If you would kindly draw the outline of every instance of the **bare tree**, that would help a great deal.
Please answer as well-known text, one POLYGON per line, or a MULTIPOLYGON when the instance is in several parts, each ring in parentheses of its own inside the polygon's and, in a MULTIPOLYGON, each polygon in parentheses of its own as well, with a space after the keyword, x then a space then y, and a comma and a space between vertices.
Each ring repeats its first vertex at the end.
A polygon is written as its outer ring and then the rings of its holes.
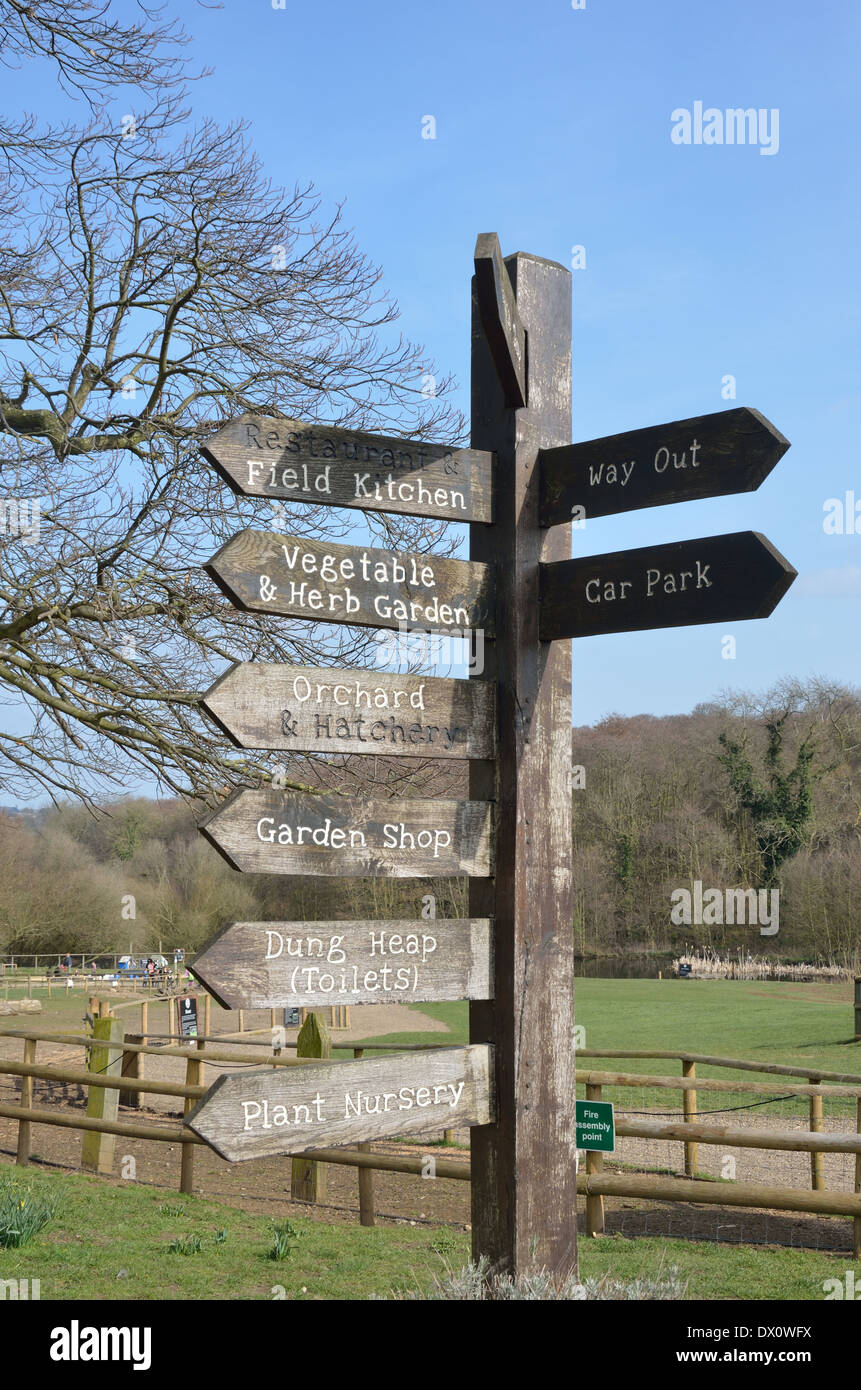
MULTIPOLYGON (((325 217, 311 186, 285 191, 267 181, 238 124, 224 129, 207 120, 189 128, 169 85, 144 112, 111 126, 103 110, 42 159, 38 139, 30 146, 28 167, 9 161, 0 181, 0 454, 4 534, 0 534, 0 675, 16 728, 0 734, 0 789, 91 797, 146 773, 171 791, 208 797, 237 781, 264 776, 267 759, 231 752, 198 713, 197 698, 230 659, 359 662, 374 638, 355 629, 318 627, 232 610, 199 568, 219 544, 255 518, 272 527, 267 502, 236 500, 198 457, 200 441, 244 410, 456 441, 464 424, 447 402, 450 386, 416 346, 393 333, 396 308, 380 288, 380 271, 361 254, 337 210, 325 217), (438 377, 434 396, 422 394, 428 372, 438 377), (33 193, 32 165, 41 160, 38 194, 33 193)), ((76 68, 85 4, 32 7, 41 15, 73 17, 50 41, 27 30, 24 5, 4 4, 0 16, 21 52, 24 42, 52 52, 69 82, 89 80, 85 58, 76 68)), ((366 533, 394 547, 451 552, 456 545, 441 522, 371 514, 366 533)), ((332 538, 362 524, 355 514, 295 505, 276 529, 332 538)), ((97 32, 106 66, 127 61, 115 26, 106 21, 97 32)), ((157 48, 143 45, 137 81, 157 80, 157 48)))

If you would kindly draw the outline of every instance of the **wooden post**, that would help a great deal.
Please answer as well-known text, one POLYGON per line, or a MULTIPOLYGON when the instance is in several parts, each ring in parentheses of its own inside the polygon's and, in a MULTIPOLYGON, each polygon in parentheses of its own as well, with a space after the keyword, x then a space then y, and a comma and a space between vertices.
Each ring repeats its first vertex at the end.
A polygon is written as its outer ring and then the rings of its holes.
MULTIPOLYGON (((326 1170, 324 1165, 305 1158, 293 1158, 291 1173, 291 1196, 293 1200, 315 1202, 322 1200, 326 1193, 326 1170)), ((314 1012, 308 1012, 307 1017, 299 1033, 297 1041, 297 1057, 330 1058, 332 1050, 330 1036, 325 1024, 314 1012)))
POLYGON ((494 1000, 470 1003, 470 1041, 495 1045, 496 1123, 472 1130, 472 1224, 474 1256, 487 1255, 495 1269, 515 1274, 546 1269, 558 1277, 576 1272, 576 1181, 571 832, 571 647, 568 641, 539 642, 539 562, 570 558, 571 526, 539 527, 537 459, 538 448, 571 443, 571 273, 559 264, 520 252, 501 263, 495 237, 479 237, 473 286, 472 339, 471 446, 496 454, 495 522, 470 526, 470 559, 495 566, 496 640, 484 642, 484 678, 497 681, 498 762, 470 762, 470 798, 495 801, 495 878, 469 882, 469 915, 494 918, 494 1000), (528 336, 527 405, 516 409, 518 368, 522 365, 518 319, 528 336), (513 371, 500 371, 500 352, 507 347, 513 371), (496 280, 488 293, 488 266, 496 280))
POLYGON ((854 982, 854 1033, 856 1041, 861 1041, 861 977, 855 977, 854 982))
MULTIPOLYGON (((683 1113, 685 1121, 689 1123, 697 1123, 697 1095, 695 1089, 684 1089, 683 1094, 683 1113)), ((698 1144, 693 1141, 686 1141, 684 1146, 685 1156, 685 1174, 689 1177, 696 1177, 698 1169, 698 1144)), ((696 1064, 691 1061, 683 1061, 683 1074, 685 1078, 696 1078, 696 1064)))
MULTIPOLYGON (((602 1195, 586 1195, 586 1234, 590 1236, 602 1236, 605 1232, 604 1199, 602 1195)), ((590 1175, 597 1175, 603 1173, 604 1161, 604 1152, 586 1150, 586 1163, 587 1183, 590 1175)), ((586 1085, 586 1100, 601 1101, 602 1091, 601 1085, 586 1085)))
POLYGON ((204 1037, 209 1038, 211 1035, 211 997, 207 992, 204 996, 203 1031, 204 1037))
MULTIPOLYGON (((853 1251, 855 1259, 861 1260, 861 1217, 856 1216, 853 1220, 853 1251)), ((855 1176, 854 1187, 856 1193, 861 1193, 861 1153, 855 1155, 855 1176)), ((857 1100, 856 1115, 856 1130, 861 1136, 861 1098, 857 1100)))
MULTIPOLYGON (((120 1020, 110 1016, 104 1016, 94 1021, 94 1038, 103 1042, 103 1046, 90 1046, 88 1070, 109 1075, 122 1075, 122 1056, 123 1026, 120 1020)), ((116 1135, 93 1131, 84 1133, 82 1142, 81 1167, 85 1172, 112 1173, 116 1135)), ((118 1115, 119 1090, 91 1085, 88 1090, 87 1116, 116 1122, 118 1115)))
MULTIPOLYGON (((16 1162, 22 1166, 27 1166, 30 1160, 31 1138, 31 1122, 21 1120, 19 1124, 16 1162)), ((22 1076, 21 1105, 23 1109, 33 1108, 34 1078, 30 1076, 22 1076)), ((23 1060, 25 1064, 35 1064, 36 1060, 37 1042, 26 1038, 24 1042, 24 1049, 23 1060)))
MULTIPOLYGON (((812 1189, 816 1191, 825 1191, 824 1164, 824 1155, 820 1152, 811 1152, 810 1158, 812 1189)), ((816 1095, 809 1098, 810 1132, 817 1133, 821 1132, 823 1128, 823 1099, 821 1095, 816 1095)), ((821 1078, 810 1078, 810 1085, 821 1085, 821 1078)))
MULTIPOLYGON (((189 1195, 193 1193, 194 1166, 194 1158, 195 1144, 191 1142, 182 1142, 180 1192, 189 1195)), ((202 1062, 198 1056, 192 1055, 187 1060, 185 1081, 187 1086, 200 1085, 202 1062)), ((184 1113, 188 1114, 197 1102, 192 1098, 186 1097, 184 1104, 184 1113)))
MULTIPOLYGON (((375 1221, 374 1182, 372 1169, 358 1167, 358 1181, 360 1216, 360 1225, 364 1227, 374 1227, 375 1221)), ((363 1142, 356 1144, 359 1152, 371 1152, 371 1146, 369 1142, 363 1142)), ((353 1048, 354 1059, 361 1059, 364 1054, 364 1048, 353 1048)))
MULTIPOLYGON (((144 1054, 136 1051, 124 1051, 122 1057, 122 1075, 134 1079, 142 1079, 143 1064, 144 1054)), ((136 1090, 119 1092, 119 1104, 130 1108, 141 1109, 141 1092, 136 1090)), ((145 1045, 145 1038, 139 1034, 127 1033, 123 1041, 135 1045, 140 1044, 145 1045)))

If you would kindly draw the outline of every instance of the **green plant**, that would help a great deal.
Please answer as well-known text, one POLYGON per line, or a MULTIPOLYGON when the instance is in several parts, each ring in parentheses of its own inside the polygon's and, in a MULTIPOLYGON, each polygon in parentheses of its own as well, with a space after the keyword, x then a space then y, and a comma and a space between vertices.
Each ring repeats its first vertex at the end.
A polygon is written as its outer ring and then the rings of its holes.
POLYGON ((20 1184, 16 1181, 2 1181, 0 1185, 0 1247, 19 1248, 24 1245, 54 1217, 56 1209, 54 1205, 28 1187, 20 1184))
POLYGON ((273 1243, 267 1254, 267 1258, 274 1261, 278 1261, 288 1258, 296 1246, 298 1238, 298 1231, 287 1221, 272 1224, 273 1243))
POLYGON ((203 1252, 203 1243, 199 1236, 190 1234, 183 1237, 176 1238, 170 1242, 169 1249, 170 1253, 185 1255, 189 1255, 203 1252))
POLYGON ((228 1236, 228 1232, 226 1228, 216 1228, 214 1237, 216 1246, 226 1242, 228 1236))
POLYGON ((160 1214, 168 1216, 180 1216, 184 1215, 185 1209, 182 1204, 174 1205, 168 1204, 164 1204, 159 1207, 160 1214))

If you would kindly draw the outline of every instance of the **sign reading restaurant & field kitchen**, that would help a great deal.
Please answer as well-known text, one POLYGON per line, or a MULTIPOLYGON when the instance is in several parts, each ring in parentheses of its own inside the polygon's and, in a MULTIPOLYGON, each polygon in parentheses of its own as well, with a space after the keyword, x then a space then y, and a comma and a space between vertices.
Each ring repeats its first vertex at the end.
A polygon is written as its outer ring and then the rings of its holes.
POLYGON ((459 449, 321 425, 306 425, 296 421, 247 415, 227 425, 208 441, 201 452, 239 494, 426 516, 466 522, 492 521, 492 455, 478 450, 459 449))
POLYGON ((205 568, 234 605, 256 612, 372 627, 484 634, 488 676, 462 680, 256 663, 236 663, 202 697, 205 710, 239 747, 321 754, 468 759, 469 799, 378 799, 242 786, 206 818, 200 830, 240 871, 337 876, 468 877, 468 917, 453 920, 239 922, 226 925, 193 964, 194 975, 227 1007, 279 1008, 351 1003, 470 1000, 470 1044, 340 1062, 304 1062, 222 1075, 185 1120, 219 1154, 234 1161, 472 1126, 470 1170, 473 1254, 514 1275, 544 1269, 558 1278, 576 1272, 577 1147, 612 1149, 612 1105, 575 1101, 571 791, 571 637, 766 616, 796 575, 771 543, 753 531, 571 560, 571 514, 585 518, 757 488, 789 444, 759 412, 740 408, 577 444, 571 442, 571 273, 554 262, 521 253, 504 260, 495 234, 476 240, 472 294, 472 430, 468 450, 253 413, 220 428, 202 452, 241 495, 470 522, 469 561, 330 543, 247 529, 224 544, 205 568))

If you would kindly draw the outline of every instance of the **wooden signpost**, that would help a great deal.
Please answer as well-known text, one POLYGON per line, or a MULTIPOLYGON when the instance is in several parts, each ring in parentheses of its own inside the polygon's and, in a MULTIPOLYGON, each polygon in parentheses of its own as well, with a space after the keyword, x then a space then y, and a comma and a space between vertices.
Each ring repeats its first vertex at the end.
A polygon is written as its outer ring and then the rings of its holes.
POLYGON ((571 828, 571 637, 767 616, 796 574, 768 541, 752 532, 571 560, 571 510, 587 517, 753 489, 762 482, 789 444, 758 412, 744 408, 571 445, 571 276, 567 268, 528 254, 503 258, 495 234, 482 234, 476 243, 472 301, 472 426, 470 448, 462 450, 267 416, 248 415, 217 432, 203 453, 242 494, 470 521, 470 561, 330 544, 269 532, 245 531, 228 542, 205 568, 234 604, 258 612, 369 626, 484 632, 485 679, 465 681, 300 667, 237 664, 204 695, 202 705, 238 746, 307 752, 469 758, 469 800, 374 800, 239 788, 200 827, 229 862, 243 871, 357 876, 469 876, 469 919, 449 921, 231 923, 214 939, 192 967, 196 977, 227 1007, 316 1007, 340 1002, 469 999, 470 1046, 222 1076, 185 1121, 230 1161, 470 1126, 473 1253, 514 1274, 545 1269, 560 1277, 576 1270, 576 1147, 571 828))
POLYGON ((323 425, 307 425, 297 421, 247 415, 220 430, 201 451, 237 494, 433 517, 465 522, 490 522, 492 518, 492 456, 484 452, 387 437, 323 425))
POLYGON ((198 827, 234 868, 254 872, 358 877, 407 877, 461 874, 484 876, 491 874, 491 808, 487 803, 436 799, 362 801, 332 794, 308 795, 269 788, 257 790, 239 788, 198 827))
POLYGON ((203 696, 201 705, 239 747, 292 751, 446 758, 492 758, 495 754, 495 687, 491 682, 282 665, 271 663, 236 663, 203 696))
POLYGON ((228 541, 204 568, 235 605, 244 609, 322 621, 385 628, 417 628, 459 632, 480 628, 490 635, 493 630, 491 567, 454 559, 324 543, 277 533, 246 530, 228 541))
POLYGON ((302 1007, 389 1002, 407 1003, 491 997, 491 924, 487 919, 277 922, 231 923, 209 943, 192 965, 193 976, 226 1008, 280 1008, 285 998, 302 1007))
POLYGON ((239 1161, 405 1135, 420 1135, 461 1126, 487 1125, 494 1115, 492 1048, 473 1046, 397 1054, 351 1062, 324 1062, 288 1069, 251 1070, 221 1076, 185 1119, 185 1123, 227 1160, 239 1161))
POLYGON ((758 411, 742 407, 581 443, 541 450, 539 456, 542 524, 547 526, 570 520, 575 507, 583 507, 584 517, 599 517, 648 507, 756 490, 790 446, 788 440, 758 411))
POLYGON ((540 630, 543 638, 575 637, 765 617, 772 612, 797 575, 795 570, 765 538, 754 531, 721 536, 541 565, 541 605, 540 630))

